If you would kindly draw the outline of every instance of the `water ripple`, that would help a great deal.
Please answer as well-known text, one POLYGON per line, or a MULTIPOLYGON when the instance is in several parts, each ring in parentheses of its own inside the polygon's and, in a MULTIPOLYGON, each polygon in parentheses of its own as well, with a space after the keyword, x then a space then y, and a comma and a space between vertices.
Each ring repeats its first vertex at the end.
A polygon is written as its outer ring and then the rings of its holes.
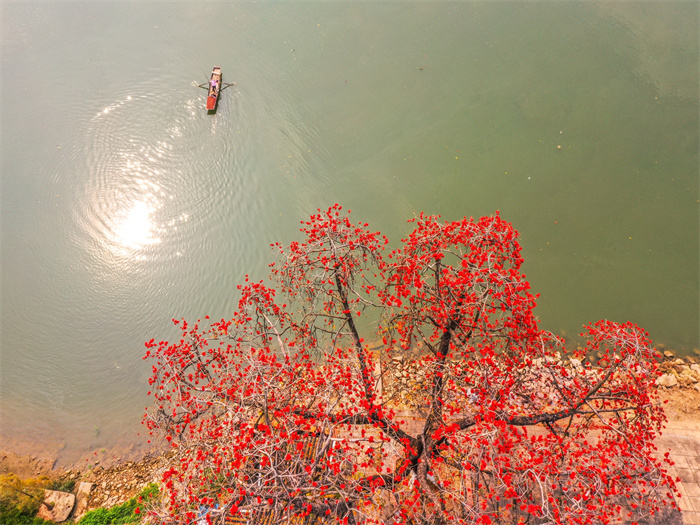
POLYGON ((112 254, 140 260, 146 257, 168 257, 198 242, 196 229, 183 227, 191 220, 206 221, 232 193, 231 180, 235 165, 228 142, 230 122, 225 114, 207 115, 202 106, 203 97, 195 92, 186 95, 174 106, 152 91, 136 95, 124 93, 95 114, 86 125, 85 133, 88 138, 84 152, 88 175, 83 188, 78 220, 87 235, 112 254), (146 249, 167 240, 167 249, 158 251, 146 249))

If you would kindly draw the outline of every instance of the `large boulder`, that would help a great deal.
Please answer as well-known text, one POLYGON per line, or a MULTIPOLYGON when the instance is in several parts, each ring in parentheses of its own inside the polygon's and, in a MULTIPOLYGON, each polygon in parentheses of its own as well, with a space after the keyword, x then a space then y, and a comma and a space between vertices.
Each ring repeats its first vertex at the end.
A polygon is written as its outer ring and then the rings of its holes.
POLYGON ((88 499, 94 485, 93 483, 86 482, 82 482, 78 484, 76 496, 76 502, 75 511, 73 517, 76 522, 86 513, 88 505, 88 499))
POLYGON ((674 375, 670 374, 665 374, 661 376, 656 380, 657 385, 669 388, 678 385, 678 380, 674 375))
POLYGON ((41 518, 59 523, 65 521, 69 516, 75 504, 75 496, 69 493, 50 490, 45 490, 44 502, 40 507, 37 516, 41 518))
POLYGON ((691 386, 695 383, 698 382, 698 378, 696 376, 694 372, 691 368, 687 366, 683 366, 678 377, 679 383, 683 386, 691 386))

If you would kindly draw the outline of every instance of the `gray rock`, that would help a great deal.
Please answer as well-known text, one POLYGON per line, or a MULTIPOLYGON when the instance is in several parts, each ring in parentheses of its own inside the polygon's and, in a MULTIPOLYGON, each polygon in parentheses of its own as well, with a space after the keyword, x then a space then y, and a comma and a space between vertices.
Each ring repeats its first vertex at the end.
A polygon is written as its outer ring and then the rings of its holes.
POLYGON ((582 370, 583 369, 581 361, 577 359, 573 358, 572 357, 569 361, 572 367, 578 372, 582 370))
POLYGON ((678 378, 681 383, 685 386, 694 383, 698 382, 698 379, 695 374, 689 366, 683 366, 680 374, 678 378))
POLYGON ((88 505, 89 496, 95 484, 87 482, 82 482, 77 487, 76 502, 75 511, 73 517, 77 522, 86 512, 88 505))
POLYGON ((665 387, 670 387, 677 386, 678 382, 677 378, 673 375, 669 374, 665 374, 661 376, 656 380, 657 385, 665 387))
POLYGON ((40 506, 37 516, 41 518, 59 523, 65 521, 69 516, 74 506, 76 497, 72 494, 58 491, 45 490, 44 504, 40 506))

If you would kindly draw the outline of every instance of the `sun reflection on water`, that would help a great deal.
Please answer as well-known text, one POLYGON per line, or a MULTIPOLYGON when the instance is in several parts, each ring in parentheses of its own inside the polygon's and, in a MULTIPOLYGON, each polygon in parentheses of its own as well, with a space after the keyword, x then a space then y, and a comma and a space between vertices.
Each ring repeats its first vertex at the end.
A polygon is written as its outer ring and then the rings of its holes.
POLYGON ((126 209, 122 216, 118 218, 113 229, 113 240, 115 244, 123 250, 138 250, 144 247, 155 244, 160 243, 160 238, 156 236, 155 227, 152 216, 155 210, 154 206, 145 201, 136 201, 131 204, 130 208, 126 209))
POLYGON ((153 97, 147 93, 122 96, 102 106, 90 120, 88 147, 85 156, 88 162, 90 178, 86 187, 86 198, 77 201, 83 209, 78 219, 86 228, 91 249, 102 262, 116 263, 121 267, 131 261, 159 260, 172 255, 181 256, 186 252, 188 244, 185 240, 192 230, 184 227, 196 214, 200 201, 188 199, 184 187, 190 188, 189 179, 182 160, 192 153, 191 139, 201 134, 202 124, 208 130, 211 125, 210 119, 201 119, 200 105, 189 99, 180 113, 173 115, 168 109, 153 103, 153 97), (166 129, 148 134, 137 133, 137 121, 167 122, 166 129))

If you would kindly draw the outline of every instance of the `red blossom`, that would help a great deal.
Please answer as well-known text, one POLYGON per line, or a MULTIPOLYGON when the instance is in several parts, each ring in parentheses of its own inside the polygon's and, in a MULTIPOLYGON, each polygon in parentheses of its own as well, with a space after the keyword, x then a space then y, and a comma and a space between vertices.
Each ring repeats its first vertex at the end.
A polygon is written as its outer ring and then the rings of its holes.
POLYGON ((522 258, 517 231, 498 215, 448 222, 421 214, 413 220, 414 229, 398 248, 385 257, 386 238, 363 223, 355 225, 337 204, 301 223, 303 238, 286 246, 273 245, 280 259, 271 266, 272 285, 245 279, 234 316, 204 325, 174 319, 182 334, 177 342, 148 340, 146 358, 153 364, 149 387, 155 402, 143 418, 150 430, 171 442, 178 462, 162 475, 167 497, 157 516, 162 523, 192 523, 204 508, 232 514, 330 518, 337 523, 545 523, 588 524, 616 520, 623 511, 633 521, 675 505, 668 497, 676 488, 667 470, 669 458, 657 459, 653 444, 666 419, 656 397, 657 355, 646 333, 635 325, 602 321, 586 326, 587 347, 566 354, 562 340, 540 329, 534 311, 537 300, 521 270, 522 258), (595 366, 585 357, 602 355, 595 366))

